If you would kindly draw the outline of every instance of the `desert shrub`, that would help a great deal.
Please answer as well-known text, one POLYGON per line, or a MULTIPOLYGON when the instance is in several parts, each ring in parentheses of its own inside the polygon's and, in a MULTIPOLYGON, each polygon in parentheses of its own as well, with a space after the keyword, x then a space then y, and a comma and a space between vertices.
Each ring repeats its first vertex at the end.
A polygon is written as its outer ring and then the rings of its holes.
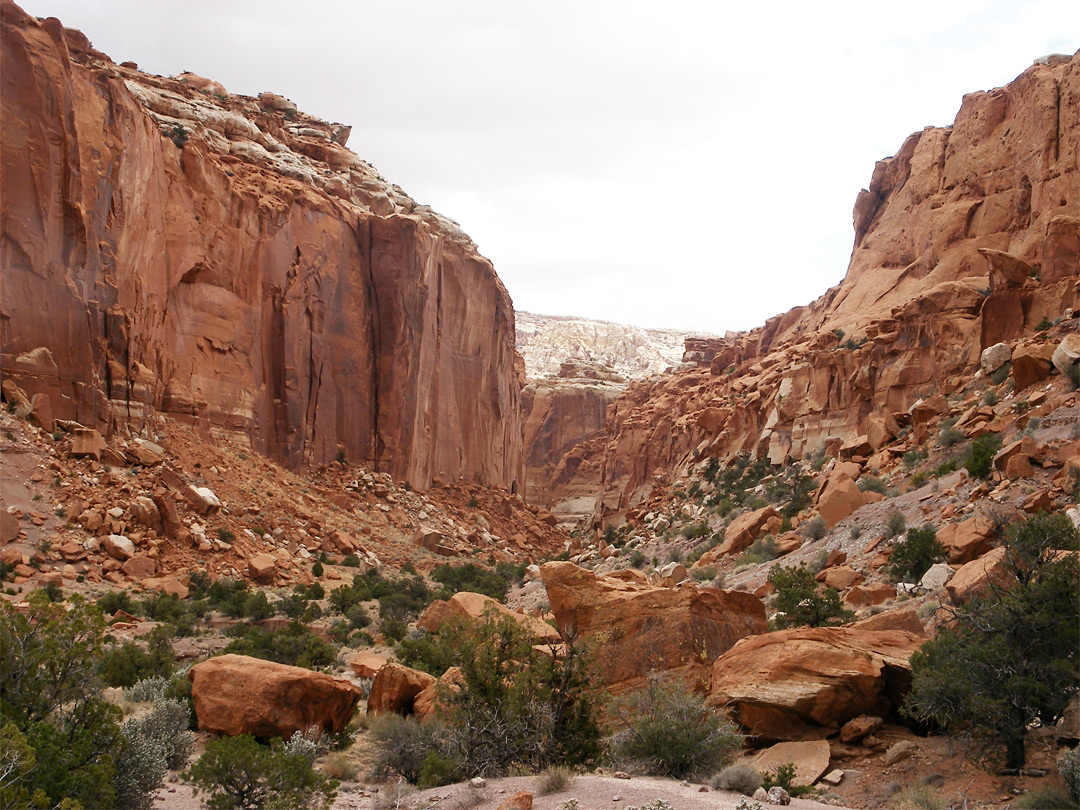
POLYGON ((537 792, 541 795, 550 795, 565 791, 574 783, 575 775, 570 768, 561 765, 557 765, 545 769, 539 776, 537 782, 537 792))
POLYGON ((663 683, 654 676, 646 688, 626 698, 617 708, 622 728, 612 739, 612 750, 616 760, 650 774, 681 778, 712 772, 743 745, 743 737, 721 716, 705 711, 701 698, 691 693, 681 682, 663 683))
POLYGON ((804 530, 804 536, 813 541, 821 540, 827 533, 826 523, 820 514, 808 521, 804 530))
POLYGON ((975 439, 972 443, 964 465, 970 475, 974 478, 986 478, 993 469, 993 460, 1001 444, 1000 434, 990 433, 975 439))
POLYGON ((925 449, 918 447, 904 453, 902 460, 904 466, 910 468, 925 460, 928 455, 925 449))
POLYGON ((1066 515, 1031 517, 1005 538, 1001 581, 991 581, 985 590, 950 611, 950 621, 912 657, 913 683, 902 712, 921 723, 933 722, 953 732, 969 735, 985 751, 988 763, 1003 751, 1006 768, 1022 768, 1025 761, 1025 729, 1038 719, 1049 726, 1059 717, 1076 691, 1076 652, 1080 647, 1080 623, 1076 622, 1080 574, 1076 555, 1059 553, 1063 549, 1076 549, 1080 536, 1066 515))
POLYGON ((988 375, 988 379, 995 385, 999 385, 1007 379, 1011 370, 1011 362, 1007 362, 988 375))
POLYGON ((369 728, 369 734, 376 751, 372 776, 380 781, 398 777, 403 778, 413 784, 419 782, 425 761, 431 753, 448 759, 449 744, 445 727, 440 721, 419 722, 418 718, 406 717, 391 713, 384 713, 377 716, 369 728))
POLYGON ((939 432, 937 439, 938 445, 943 448, 950 448, 966 440, 966 434, 962 431, 950 425, 945 425, 939 432))
POLYGON ((908 530, 905 538, 894 544, 889 559, 889 572, 894 581, 913 582, 917 583, 931 566, 945 559, 946 555, 944 547, 937 541, 935 528, 929 523, 920 528, 908 530))
POLYGON ((762 775, 747 763, 736 763, 725 768, 713 776, 709 785, 715 790, 724 790, 737 792, 747 796, 752 796, 758 787, 762 787, 762 775))
POLYGON ((714 457, 711 457, 706 464, 703 474, 704 479, 710 483, 714 483, 719 471, 720 464, 718 459, 714 457))
POLYGON ((803 563, 797 567, 774 566, 767 577, 777 590, 776 599, 777 614, 776 623, 780 629, 796 626, 827 626, 841 624, 853 618, 853 613, 843 607, 838 590, 830 587, 819 588, 811 571, 803 563))
POLYGON ((339 781, 352 781, 357 775, 359 768, 349 757, 346 753, 338 751, 329 754, 325 759, 321 768, 322 773, 329 777, 339 781))
POLYGON ((224 737, 210 741, 201 757, 190 769, 190 776, 198 794, 206 794, 205 805, 211 810, 240 810, 265 807, 298 808, 328 808, 335 795, 336 782, 314 771, 304 755, 287 753, 281 739, 274 739, 269 746, 260 744, 249 734, 232 737, 224 737))
POLYGON ((1012 806, 1018 810, 1063 810, 1063 808, 1073 808, 1077 807, 1076 801, 1067 790, 1055 786, 1030 791, 1019 797, 1012 806))
POLYGON ((360 561, 358 556, 354 553, 350 553, 343 557, 340 564, 345 567, 356 568, 360 568, 360 561))
POLYGON ((1080 802, 1080 748, 1073 748, 1062 753, 1057 760, 1058 770, 1074 802, 1080 802))
POLYGON ((0 784, 0 795, 8 806, 34 802, 35 806, 55 807, 65 798, 90 808, 114 806, 116 761, 121 749, 120 710, 102 700, 99 673, 105 624, 99 608, 75 594, 64 604, 52 604, 42 593, 29 596, 27 612, 17 611, 6 599, 0 603, 0 742, 18 778, 18 784, 0 784))
POLYGON ((337 649, 299 622, 293 621, 288 627, 277 630, 272 630, 251 625, 239 624, 229 629, 228 634, 235 638, 225 649, 225 653, 234 653, 311 669, 325 668, 333 664, 337 657, 337 649))
POLYGON ((259 621, 272 617, 276 610, 271 606, 264 591, 256 591, 249 594, 243 601, 243 616, 255 621, 259 621))
POLYGON ((922 470, 912 474, 910 481, 913 488, 920 488, 926 484, 929 479, 929 475, 926 471, 922 470))
POLYGON ((465 776, 500 774, 519 767, 537 771, 556 763, 571 766, 595 762, 601 751, 601 732, 594 713, 598 694, 592 684, 588 660, 581 646, 571 638, 560 651, 538 647, 533 637, 513 619, 488 614, 482 622, 449 620, 439 631, 458 652, 463 686, 455 693, 445 695, 450 758, 460 763, 465 776))
POLYGON ((371 619, 362 605, 355 605, 348 610, 346 614, 346 618, 351 629, 361 629, 368 626, 371 622, 371 619))
POLYGON ((135 610, 128 591, 120 591, 118 592, 107 592, 101 595, 97 600, 97 604, 105 614, 114 614, 120 610, 130 613, 135 610))
POLYGON ((993 406, 997 404, 999 399, 996 389, 986 389, 982 398, 983 405, 993 406))
POLYGON ((444 586, 437 598, 448 599, 455 593, 464 591, 484 594, 504 603, 511 583, 510 578, 499 572, 484 568, 473 563, 467 563, 463 565, 440 565, 431 571, 430 578, 444 586))
POLYGON ((694 580, 700 582, 715 580, 717 573, 717 569, 712 566, 707 566, 702 568, 697 568, 691 571, 691 575, 694 580))
POLYGON ((167 769, 178 769, 185 766, 192 749, 192 736, 188 730, 187 707, 179 701, 162 699, 155 703, 153 710, 144 716, 128 720, 121 728, 123 743, 117 764, 116 779, 116 806, 125 810, 148 810, 153 804, 152 792, 159 786, 167 769))
POLYGON ((888 490, 888 484, 884 479, 876 476, 863 476, 858 479, 857 485, 860 491, 871 491, 882 495, 886 495, 888 490))
POLYGON ((746 550, 742 556, 740 563, 751 564, 757 564, 775 559, 779 553, 776 545, 775 538, 771 535, 764 535, 757 538, 746 550))
POLYGON ((143 678, 124 690, 123 696, 125 701, 134 702, 152 702, 162 698, 170 679, 162 676, 143 678))
POLYGON ((903 514, 898 510, 893 510, 887 515, 886 522, 886 538, 892 538, 904 532, 906 528, 906 520, 903 514))
POLYGON ((710 534, 710 530, 707 521, 697 521, 699 522, 689 524, 681 529, 681 534, 688 539, 698 539, 706 536, 710 534))
POLYGON ((925 783, 916 783, 903 788, 896 793, 892 805, 897 810, 942 810, 946 806, 933 786, 925 783))
POLYGON ((399 642, 395 650, 397 658, 405 665, 439 677, 450 667, 455 666, 460 656, 458 651, 450 647, 445 637, 433 635, 426 631, 421 630, 410 634, 399 642))
POLYGON ((813 791, 813 786, 796 786, 792 784, 797 774, 795 766, 791 763, 784 763, 777 766, 773 771, 761 773, 762 786, 766 791, 773 787, 780 787, 793 796, 797 797, 813 791))
POLYGON ((138 681, 148 678, 168 678, 172 673, 175 666, 175 660, 172 648, 172 631, 166 624, 154 628, 147 637, 147 650, 134 642, 128 642, 105 653, 101 665, 101 677, 108 686, 117 687, 131 687, 138 681))
POLYGON ((631 567, 638 569, 642 568, 646 561, 644 553, 639 549, 634 549, 629 556, 629 563, 631 567))
POLYGON ((194 617, 191 605, 173 594, 158 592, 141 601, 138 606, 138 610, 142 615, 151 620, 171 625, 174 629, 176 634, 182 636, 190 636, 194 630, 194 617))

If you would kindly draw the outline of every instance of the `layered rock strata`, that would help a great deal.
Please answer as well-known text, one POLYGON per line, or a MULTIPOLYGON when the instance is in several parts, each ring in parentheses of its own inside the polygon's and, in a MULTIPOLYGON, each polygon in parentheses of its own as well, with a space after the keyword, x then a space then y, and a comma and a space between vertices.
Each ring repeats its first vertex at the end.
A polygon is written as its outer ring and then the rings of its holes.
MULTIPOLYGON (((1080 126, 1080 55, 1042 58, 1007 87, 966 95, 952 127, 928 128, 909 137, 896 155, 877 163, 868 189, 860 192, 854 209, 855 245, 845 279, 814 302, 775 317, 747 334, 687 342, 700 366, 651 381, 635 381, 612 407, 605 431, 575 444, 553 466, 549 502, 576 494, 586 481, 599 493, 590 523, 619 523, 649 497, 655 487, 674 480, 707 456, 727 462, 740 454, 763 456, 777 464, 826 451, 831 454, 875 452, 907 425, 916 430, 932 415, 911 407, 926 397, 955 390, 977 370, 983 349, 1033 333, 1038 323, 1080 308, 1077 279, 1080 256, 1080 126)), ((1023 363, 1015 376, 1018 389, 1036 379, 1023 363)))
POLYGON ((522 485, 521 427, 512 302, 489 263, 454 223, 415 202, 343 146, 349 128, 316 120, 270 92, 257 98, 229 95, 217 84, 190 74, 169 80, 114 63, 52 17, 39 23, 10 2, 3 2, 2 43, 3 296, 0 329, 2 369, 30 395, 48 394, 53 416, 107 431, 126 424, 139 431, 155 410, 245 444, 292 467, 347 458, 424 487, 435 477, 468 479, 516 488, 522 485))

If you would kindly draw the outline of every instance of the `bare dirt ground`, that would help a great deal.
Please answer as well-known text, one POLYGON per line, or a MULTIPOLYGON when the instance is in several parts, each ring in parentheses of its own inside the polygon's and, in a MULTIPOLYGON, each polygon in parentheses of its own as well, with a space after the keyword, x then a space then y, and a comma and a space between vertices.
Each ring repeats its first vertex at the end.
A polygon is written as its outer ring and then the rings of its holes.
MULTIPOLYGON (((486 785, 478 789, 464 783, 420 791, 396 785, 361 785, 347 782, 339 791, 332 810, 476 810, 496 810, 500 804, 519 791, 529 791, 533 796, 532 810, 561 810, 569 799, 577 799, 579 810, 622 810, 658 799, 665 799, 677 810, 734 810, 745 797, 735 792, 702 790, 704 786, 655 777, 636 777, 626 780, 610 776, 587 775, 576 777, 566 790, 545 796, 539 795, 538 776, 516 777, 487 780, 486 785)), ((153 810, 199 810, 202 806, 187 784, 168 784, 158 792, 153 810)), ((790 807, 794 810, 813 810, 830 807, 843 809, 845 805, 827 804, 807 799, 793 799, 790 807)))

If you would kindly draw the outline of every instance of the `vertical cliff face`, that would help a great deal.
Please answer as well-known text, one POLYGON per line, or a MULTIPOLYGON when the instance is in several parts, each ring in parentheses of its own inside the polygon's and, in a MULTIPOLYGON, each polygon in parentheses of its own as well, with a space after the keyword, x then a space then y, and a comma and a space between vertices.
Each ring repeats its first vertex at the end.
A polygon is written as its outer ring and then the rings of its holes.
POLYGON ((111 429, 124 424, 140 430, 151 412, 162 411, 212 433, 231 436, 288 465, 320 464, 342 455, 425 487, 433 477, 464 478, 517 488, 522 480, 520 386, 514 371, 514 316, 510 298, 490 265, 454 223, 417 204, 343 146, 349 129, 307 117, 280 96, 239 97, 198 76, 163 79, 115 64, 53 18, 40 23, 4 1, 2 41, 3 302, 0 306, 3 372, 31 393, 48 393, 55 416, 111 429))
POLYGON ((1030 334, 1043 318, 1054 319, 1080 307, 1080 155, 1080 54, 1041 59, 1006 87, 967 95, 952 127, 927 129, 909 136, 896 155, 877 163, 869 187, 859 194, 854 209, 855 244, 845 280, 811 304, 777 316, 745 335, 696 342, 690 355, 710 359, 699 368, 631 386, 611 409, 605 432, 569 449, 553 471, 548 506, 557 510, 561 500, 580 502, 583 480, 593 485, 593 520, 617 521, 649 495, 650 489, 710 455, 725 460, 746 452, 780 463, 864 439, 874 450, 897 430, 906 410, 922 396, 955 390, 976 371, 982 348, 1030 334))

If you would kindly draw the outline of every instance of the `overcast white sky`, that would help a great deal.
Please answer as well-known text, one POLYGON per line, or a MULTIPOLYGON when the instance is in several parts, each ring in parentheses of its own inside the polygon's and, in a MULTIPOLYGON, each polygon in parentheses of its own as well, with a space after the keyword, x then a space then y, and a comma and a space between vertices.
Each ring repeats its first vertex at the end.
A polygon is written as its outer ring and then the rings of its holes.
POLYGON ((293 99, 304 112, 354 126, 349 146, 416 199, 457 220, 494 264, 519 310, 715 332, 751 328, 773 315, 812 300, 843 277, 853 241, 851 211, 857 192, 869 182, 875 160, 893 154, 913 130, 952 123, 964 93, 1005 85, 1041 55, 1080 48, 1080 3, 1075 0, 909 0, 902 4, 874 2, 564 2, 361 0, 346 2, 247 0, 20 0, 24 10, 80 29, 116 61, 135 60, 143 70, 168 76, 187 70, 218 80, 231 92, 253 95, 267 89, 293 99))

